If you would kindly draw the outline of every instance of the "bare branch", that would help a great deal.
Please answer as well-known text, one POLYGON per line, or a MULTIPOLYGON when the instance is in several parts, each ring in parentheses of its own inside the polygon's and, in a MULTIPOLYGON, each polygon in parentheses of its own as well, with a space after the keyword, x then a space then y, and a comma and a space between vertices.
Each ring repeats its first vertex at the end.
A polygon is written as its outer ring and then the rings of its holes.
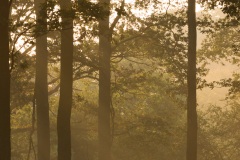
POLYGON ((118 43, 116 43, 118 44, 112 47, 113 52, 118 46, 127 42, 135 39, 142 36, 142 33, 136 35, 135 36, 129 37, 125 39, 124 39, 118 43))
POLYGON ((125 0, 123 0, 121 4, 120 8, 117 15, 114 20, 110 27, 110 31, 112 34, 113 30, 118 22, 122 15, 121 11, 122 13, 124 10, 125 0))

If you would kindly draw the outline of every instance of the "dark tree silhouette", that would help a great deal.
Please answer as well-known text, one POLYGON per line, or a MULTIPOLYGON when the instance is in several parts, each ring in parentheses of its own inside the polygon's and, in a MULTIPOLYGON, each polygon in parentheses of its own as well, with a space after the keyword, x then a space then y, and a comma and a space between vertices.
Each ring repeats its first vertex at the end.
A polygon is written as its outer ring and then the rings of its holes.
MULTIPOLYGON (((110 104, 111 100, 110 91, 110 67, 111 45, 111 34, 109 24, 109 16, 99 20, 99 74, 99 101, 98 122, 98 127, 99 149, 99 160, 110 160, 111 158, 111 140, 110 119, 110 104)), ((100 4, 108 13, 109 9, 110 0, 100 0, 100 4)))
POLYGON ((62 14, 62 23, 63 25, 61 33, 61 60, 60 83, 60 96, 58 113, 57 122, 58 144, 58 160, 70 160, 71 158, 71 130, 70 121, 71 117, 72 101, 72 94, 73 72, 72 65, 73 61, 73 19, 67 14, 66 13, 71 10, 71 0, 60 0, 60 6, 63 11, 64 9, 64 14, 62 14))
POLYGON ((47 36, 46 32, 47 30, 46 17, 47 11, 43 9, 46 7, 40 7, 44 5, 45 1, 46 0, 35 0, 34 2, 36 14, 36 22, 37 26, 36 31, 36 67, 35 90, 36 107, 37 117, 37 130, 38 152, 38 160, 49 160, 50 158, 50 134, 49 113, 48 90, 47 74, 48 72, 48 61, 47 40, 47 36))
POLYGON ((187 108, 187 156, 187 160, 197 160, 197 115, 196 108, 197 104, 196 103, 196 40, 197 37, 196 32, 196 21, 195 4, 195 0, 188 0, 188 35, 189 39, 188 44, 188 68, 187 83, 188 87, 187 108))
POLYGON ((1 0, 0 3, 0 72, 1 76, 0 81, 0 160, 10 160, 11 158, 11 153, 10 134, 10 130, 11 132, 10 125, 10 80, 9 59, 9 32, 8 28, 9 20, 9 9, 10 7, 9 0, 1 0))

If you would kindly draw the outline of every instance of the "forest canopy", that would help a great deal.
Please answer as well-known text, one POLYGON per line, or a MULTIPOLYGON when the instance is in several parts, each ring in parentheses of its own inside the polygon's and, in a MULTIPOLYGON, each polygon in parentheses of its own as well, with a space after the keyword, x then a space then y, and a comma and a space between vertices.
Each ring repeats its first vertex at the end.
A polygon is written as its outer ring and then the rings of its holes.
POLYGON ((197 1, 193 0, 123 0, 119 1, 111 0, 14 0, 0 0, 0 7, 0 160, 127 160, 198 160, 237 160, 240 155, 239 144, 240 140, 239 133, 239 107, 240 79, 239 66, 240 58, 239 17, 240 1, 224 0, 201 0, 197 1))

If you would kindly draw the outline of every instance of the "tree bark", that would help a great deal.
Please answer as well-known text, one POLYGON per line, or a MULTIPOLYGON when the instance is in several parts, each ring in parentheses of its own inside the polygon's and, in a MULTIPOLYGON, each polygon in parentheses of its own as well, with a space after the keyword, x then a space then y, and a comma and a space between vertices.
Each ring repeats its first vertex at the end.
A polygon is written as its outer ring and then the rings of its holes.
MULTIPOLYGON (((98 152, 99 156, 99 160, 111 160, 111 138, 110 117, 110 107, 111 101, 110 86, 110 68, 111 46, 111 34, 109 24, 109 16, 108 16, 103 19, 99 20, 99 74, 99 101, 98 122, 98 130, 99 148, 98 152)), ((107 12, 109 9, 110 0, 100 0, 100 4, 102 4, 107 12)))
POLYGON ((196 109, 197 105, 196 94, 196 45, 197 40, 196 23, 195 2, 195 0, 188 0, 188 35, 189 39, 188 50, 188 71, 187 80, 188 88, 187 109, 187 156, 186 154, 187 160, 197 160, 197 113, 196 109))
MULTIPOLYGON (((58 144, 58 160, 71 160, 71 128, 70 121, 71 117, 72 101, 72 94, 73 72, 73 19, 69 17, 68 18, 66 14, 62 14, 62 23, 63 25, 61 33, 61 60, 60 83, 60 96, 58 114, 57 122, 58 144)), ((69 11, 71 10, 71 1, 69 0, 60 0, 60 6, 62 10, 69 11)))
POLYGON ((36 67, 35 88, 35 92, 37 119, 37 140, 38 144, 37 149, 37 154, 38 160, 50 160, 50 133, 49 112, 48 91, 47 72, 48 74, 48 61, 47 40, 47 27, 46 18, 41 13, 47 14, 46 11, 42 11, 40 6, 47 2, 44 0, 35 0, 34 2, 36 14, 36 23, 37 27, 36 46, 36 67))
POLYGON ((11 131, 10 126, 10 85, 9 54, 9 31, 8 27, 9 21, 9 1, 7 0, 1 0, 0 3, 0 71, 1 75, 0 82, 0 160, 10 160, 11 158, 11 144, 10 135, 11 131))

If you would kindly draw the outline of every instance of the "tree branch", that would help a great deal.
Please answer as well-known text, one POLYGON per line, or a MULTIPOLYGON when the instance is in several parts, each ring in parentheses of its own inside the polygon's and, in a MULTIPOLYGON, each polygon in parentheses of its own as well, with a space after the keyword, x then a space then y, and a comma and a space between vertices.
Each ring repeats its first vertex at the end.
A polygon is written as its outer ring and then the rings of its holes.
POLYGON ((110 31, 112 34, 113 30, 121 17, 123 12, 124 12, 124 10, 125 0, 123 0, 121 4, 120 9, 117 10, 118 14, 117 12, 117 15, 114 20, 110 27, 110 31))

